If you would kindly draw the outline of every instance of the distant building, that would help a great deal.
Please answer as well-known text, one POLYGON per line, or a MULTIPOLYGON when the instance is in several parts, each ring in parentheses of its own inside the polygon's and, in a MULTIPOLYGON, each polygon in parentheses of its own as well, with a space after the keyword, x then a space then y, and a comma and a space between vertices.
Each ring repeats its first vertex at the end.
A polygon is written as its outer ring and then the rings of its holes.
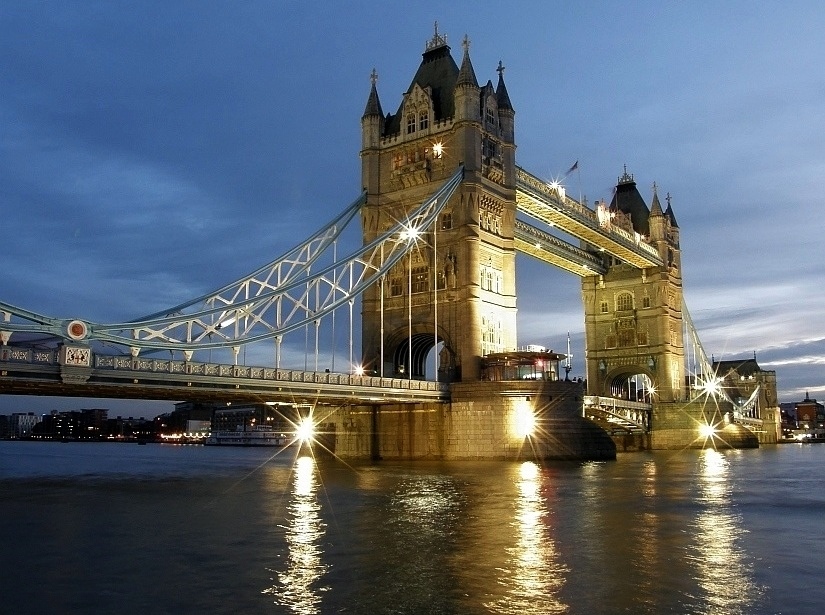
POLYGON ((11 438, 24 438, 29 436, 34 428, 40 421, 40 416, 31 412, 26 413, 13 413, 9 418, 9 434, 11 438))
POLYGON ((825 405, 810 398, 807 392, 805 399, 795 404, 796 425, 796 429, 815 435, 825 435, 825 405))
POLYGON ((792 438, 797 427, 796 416, 796 406, 795 402, 784 402, 780 404, 781 415, 782 433, 783 437, 788 438, 792 438))
POLYGON ((67 411, 61 412, 53 411, 44 417, 31 432, 31 435, 40 439, 81 440, 97 440, 104 439, 107 435, 107 423, 108 409, 83 409, 78 411, 67 411))
POLYGON ((292 405, 277 405, 257 404, 253 403, 224 406, 215 410, 212 422, 212 431, 231 431, 252 429, 256 426, 266 425, 274 430, 287 432, 294 431, 297 420, 297 411, 292 405))
POLYGON ((777 395, 776 372, 772 370, 763 370, 758 364, 755 357, 751 359, 719 361, 714 361, 712 366, 716 374, 721 378, 724 390, 733 402, 744 406, 744 410, 732 419, 736 422, 750 424, 751 428, 756 428, 760 443, 775 443, 782 437, 782 419, 777 395), (760 430, 758 424, 759 420, 763 422, 760 430))

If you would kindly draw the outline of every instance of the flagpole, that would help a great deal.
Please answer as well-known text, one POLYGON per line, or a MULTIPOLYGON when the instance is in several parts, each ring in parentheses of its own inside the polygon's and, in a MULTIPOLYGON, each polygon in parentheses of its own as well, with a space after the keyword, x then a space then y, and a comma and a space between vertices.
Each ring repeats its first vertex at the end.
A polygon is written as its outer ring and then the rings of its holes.
POLYGON ((580 173, 580 169, 578 166, 578 160, 577 163, 577 176, 579 187, 579 204, 584 205, 582 193, 581 180, 580 173))

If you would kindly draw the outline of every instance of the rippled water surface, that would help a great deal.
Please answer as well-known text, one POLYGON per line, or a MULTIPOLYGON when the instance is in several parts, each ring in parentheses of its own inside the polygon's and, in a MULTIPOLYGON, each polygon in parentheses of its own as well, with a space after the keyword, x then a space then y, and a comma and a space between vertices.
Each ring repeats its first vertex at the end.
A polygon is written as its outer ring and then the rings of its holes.
POLYGON ((341 613, 478 614, 706 613, 711 614, 820 613, 825 596, 821 581, 825 550, 825 445, 785 445, 745 451, 697 451, 624 454, 615 462, 533 464, 496 462, 347 464, 334 459, 299 458, 289 451, 272 458, 272 450, 158 445, 0 442, 0 613, 341 613))

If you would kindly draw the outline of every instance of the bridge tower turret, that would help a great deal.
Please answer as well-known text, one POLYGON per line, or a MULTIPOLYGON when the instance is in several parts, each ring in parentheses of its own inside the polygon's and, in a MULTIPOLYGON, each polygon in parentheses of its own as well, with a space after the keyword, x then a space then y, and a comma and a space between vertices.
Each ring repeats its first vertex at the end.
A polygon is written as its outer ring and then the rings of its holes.
POLYGON ((514 245, 515 199, 514 113, 503 79, 503 67, 499 67, 498 86, 478 84, 469 53, 469 42, 465 36, 460 68, 453 60, 446 38, 436 30, 432 39, 427 42, 420 64, 395 114, 383 114, 378 97, 375 72, 362 126, 362 180, 368 199, 362 210, 363 240, 366 244, 430 195, 463 164, 464 182, 447 204, 434 228, 423 229, 414 249, 383 280, 364 293, 362 307, 362 348, 364 368, 372 373, 409 378, 434 377, 435 360, 428 353, 438 347, 437 377, 443 381, 478 380, 480 356, 516 347, 515 249, 514 245))
POLYGON ((682 305, 683 297, 678 229, 670 204, 663 213, 655 184, 653 190, 652 206, 649 210, 637 189, 633 176, 625 172, 618 180, 614 197, 610 205, 611 223, 641 237, 645 237, 656 247, 663 262, 662 266, 639 269, 614 259, 608 263, 608 271, 603 275, 582 277, 582 292, 584 301, 588 392, 592 395, 601 395, 651 403, 680 401, 686 399, 682 305))

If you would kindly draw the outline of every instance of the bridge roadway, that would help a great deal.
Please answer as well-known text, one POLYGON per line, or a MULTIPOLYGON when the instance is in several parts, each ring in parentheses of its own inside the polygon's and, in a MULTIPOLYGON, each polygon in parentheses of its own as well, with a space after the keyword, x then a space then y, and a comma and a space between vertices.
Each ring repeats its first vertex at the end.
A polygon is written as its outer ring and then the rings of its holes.
MULTIPOLYGON (((551 187, 544 181, 521 168, 516 167, 516 201, 518 211, 579 239, 599 252, 605 252, 638 268, 644 268, 663 265, 662 260, 656 248, 646 243, 638 236, 610 223, 609 219, 601 220, 596 212, 570 198, 551 187)), ((518 250, 581 276, 603 273, 603 267, 594 265, 591 259, 581 256, 582 249, 557 239, 555 250, 542 249, 541 238, 535 236, 542 232, 524 223, 516 228, 516 246, 518 250), (565 265, 565 257, 570 260, 565 265)))
POLYGON ((75 367, 59 364, 58 351, 5 347, 0 350, 0 394, 18 394, 79 397, 207 401, 309 403, 326 405, 435 402, 449 401, 449 388, 446 384, 428 381, 333 373, 159 359, 93 354, 90 367, 75 367))

